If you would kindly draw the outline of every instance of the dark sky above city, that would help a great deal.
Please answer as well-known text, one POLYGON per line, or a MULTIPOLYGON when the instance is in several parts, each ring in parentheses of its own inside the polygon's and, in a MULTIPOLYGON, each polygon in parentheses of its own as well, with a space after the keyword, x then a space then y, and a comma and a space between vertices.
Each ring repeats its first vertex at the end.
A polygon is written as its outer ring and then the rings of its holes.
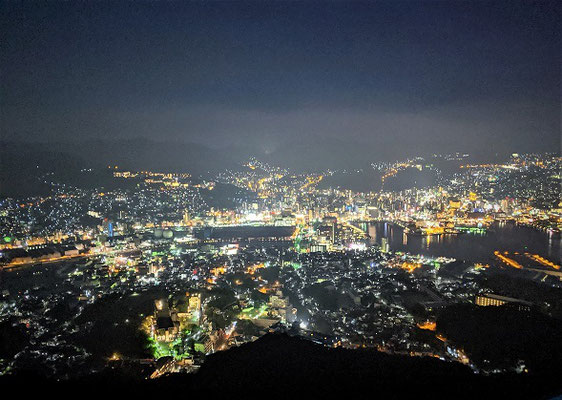
POLYGON ((157 139, 200 143, 214 147, 251 145, 270 151, 286 140, 345 140, 365 147, 391 143, 412 147, 474 151, 491 148, 508 151, 560 151, 560 7, 554 2, 507 1, 481 2, 280 2, 113 2, 3 2, 1 8, 2 35, 1 68, 1 129, 4 140, 51 141, 147 137, 157 139))

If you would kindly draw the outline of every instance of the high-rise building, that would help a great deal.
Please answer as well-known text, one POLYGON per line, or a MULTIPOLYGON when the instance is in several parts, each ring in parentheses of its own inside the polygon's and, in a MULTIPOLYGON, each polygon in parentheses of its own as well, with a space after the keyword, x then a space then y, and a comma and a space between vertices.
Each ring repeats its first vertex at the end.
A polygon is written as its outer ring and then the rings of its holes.
POLYGON ((389 252, 389 246, 388 239, 385 237, 384 236, 381 240, 381 251, 385 253, 389 252))

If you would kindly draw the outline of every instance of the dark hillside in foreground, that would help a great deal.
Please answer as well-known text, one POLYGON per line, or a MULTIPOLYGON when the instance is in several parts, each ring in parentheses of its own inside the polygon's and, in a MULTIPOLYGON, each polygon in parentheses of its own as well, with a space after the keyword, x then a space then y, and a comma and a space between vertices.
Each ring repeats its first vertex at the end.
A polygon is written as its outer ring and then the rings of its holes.
POLYGON ((459 364, 447 363, 432 359, 388 355, 369 350, 330 349, 299 338, 276 334, 270 334, 252 343, 210 356, 196 375, 174 375, 150 381, 125 377, 110 371, 83 380, 66 382, 51 382, 28 376, 0 379, 2 387, 15 386, 21 389, 24 382, 34 382, 30 389, 40 391, 43 395, 48 392, 73 394, 82 393, 110 394, 161 396, 225 395, 240 398, 254 397, 271 398, 295 396, 302 398, 307 395, 313 398, 318 398, 332 394, 374 398, 466 398, 500 398, 519 399, 548 398, 562 392, 562 384, 553 376, 536 377, 521 375, 505 375, 486 377, 473 374, 470 369, 459 364))
POLYGON ((437 320, 437 328, 438 332, 464 350, 476 365, 484 365, 490 370, 494 368, 502 369, 511 367, 520 363, 525 369, 539 375, 554 371, 560 371, 562 366, 562 321, 547 316, 538 312, 520 311, 510 306, 496 307, 480 307, 469 304, 458 304, 446 308, 439 316, 437 320))

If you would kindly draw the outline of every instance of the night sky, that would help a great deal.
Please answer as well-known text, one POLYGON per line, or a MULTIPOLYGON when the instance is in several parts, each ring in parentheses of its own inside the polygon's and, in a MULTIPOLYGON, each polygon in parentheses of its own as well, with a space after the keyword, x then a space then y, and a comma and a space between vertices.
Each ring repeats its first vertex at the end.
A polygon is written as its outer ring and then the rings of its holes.
POLYGON ((47 3, 4 1, 1 7, 1 130, 3 140, 50 141, 147 137, 163 141, 197 142, 211 147, 250 146, 269 152, 289 140, 342 140, 363 147, 389 145, 438 151, 560 151, 560 7, 554 2, 368 2, 276 2, 266 3, 170 2, 122 3, 54 2, 47 3))

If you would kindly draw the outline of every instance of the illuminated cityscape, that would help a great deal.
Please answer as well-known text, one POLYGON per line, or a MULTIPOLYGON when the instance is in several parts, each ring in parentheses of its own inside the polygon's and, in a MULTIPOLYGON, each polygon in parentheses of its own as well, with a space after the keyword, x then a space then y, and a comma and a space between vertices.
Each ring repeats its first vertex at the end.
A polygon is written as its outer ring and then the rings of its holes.
POLYGON ((204 363, 205 356, 256 340, 269 332, 291 333, 328 347, 373 348, 390 354, 429 357, 466 364, 479 373, 528 370, 531 366, 517 361, 487 365, 470 358, 460 343, 446 341, 439 319, 454 304, 475 304, 479 306, 513 306, 560 317, 560 298, 527 293, 524 285, 562 290, 560 259, 560 230, 562 226, 562 204, 554 186, 559 185, 562 158, 554 155, 512 155, 504 163, 467 167, 468 154, 458 161, 458 171, 448 177, 435 166, 448 157, 436 155, 429 159, 392 163, 380 170, 380 180, 393 181, 388 172, 399 167, 419 171, 430 169, 435 176, 435 185, 397 191, 381 190, 365 193, 322 185, 340 172, 336 171, 298 175, 253 158, 235 171, 223 171, 213 179, 199 181, 186 174, 124 171, 110 165, 107 177, 119 183, 132 178, 137 184, 129 189, 87 190, 50 181, 53 189, 51 196, 2 200, 2 317, 29 342, 3 364, 4 374, 39 363, 51 374, 68 376, 123 361, 142 363, 151 379, 174 372, 193 373, 204 363), (499 234, 521 238, 536 237, 537 242, 497 243, 491 238, 499 234), (466 258, 454 255, 456 246, 472 246, 479 242, 487 244, 466 258), (221 191, 231 207, 213 207, 214 193, 221 191), (512 280, 514 287, 498 285, 497 279, 512 280), (123 337, 137 336, 138 343, 124 342, 123 337), (100 344, 95 338, 104 331, 107 340, 100 344), (107 323, 115 327, 114 332, 105 332, 107 323))
MULTIPOLYGON (((267 4, 234 3, 154 5, 158 19, 172 23, 168 31, 150 27, 137 44, 153 41, 147 49, 107 49, 92 45, 102 59, 118 54, 132 72, 130 84, 141 74, 153 96, 164 99, 169 110, 151 120, 144 115, 159 112, 126 83, 108 80, 98 85, 115 85, 116 99, 101 97, 107 109, 128 104, 127 113, 99 116, 99 129, 123 129, 116 136, 95 133, 81 106, 68 109, 77 117, 62 124, 37 112, 19 140, 15 92, 6 96, 7 111, 3 111, 0 213, 0 385, 17 385, 32 380, 54 390, 106 387, 129 393, 241 394, 251 387, 263 393, 309 391, 321 394, 364 388, 376 381, 381 394, 399 398, 434 390, 436 398, 486 397, 549 398, 562 393, 557 375, 562 364, 562 163, 558 121, 525 136, 511 131, 521 116, 489 125, 503 134, 495 137, 476 123, 469 143, 466 132, 442 121, 423 127, 429 112, 419 110, 419 135, 399 136, 410 128, 394 110, 396 130, 383 118, 374 123, 391 133, 361 136, 362 122, 354 114, 336 138, 330 135, 331 113, 317 114, 331 71, 318 84, 306 82, 311 98, 291 86, 311 78, 306 73, 274 88, 250 79, 272 96, 270 102, 247 114, 248 121, 263 118, 261 130, 211 108, 205 99, 179 117, 173 108, 189 101, 168 87, 158 74, 168 74, 174 80, 174 49, 182 35, 174 12, 194 23, 199 12, 203 21, 222 20, 218 33, 245 33, 267 15, 267 4), (298 91, 304 109, 310 101, 309 119, 292 115, 274 94, 298 91), (156 53, 161 39, 166 61, 136 68, 124 54, 156 53), (225 121, 234 125, 228 133, 206 134, 206 113, 215 113, 217 133, 225 121), (209 12, 215 8, 248 17, 247 25, 224 20, 209 12), (140 119, 163 134, 162 139, 146 138, 137 124, 140 119), (179 121, 198 133, 171 134, 179 121), (77 126, 85 131, 75 137, 58 135, 77 126), (312 125, 320 129, 314 134, 303 133, 312 125)), ((61 59, 76 63, 76 82, 89 82, 86 65, 102 68, 90 55, 84 65, 75 58, 85 47, 82 36, 129 29, 114 26, 102 8, 87 2, 75 10, 54 2, 35 10, 7 3, 2 8, 22 21, 1 64, 25 62, 17 43, 29 43, 29 23, 52 11, 47 20, 65 17, 84 30, 61 59), (89 26, 100 17, 104 26, 89 26)), ((393 10, 407 18, 403 5, 351 3, 348 10, 334 3, 306 4, 269 5, 292 19, 325 6, 338 15, 318 14, 358 40, 374 30, 349 22, 378 10, 391 22, 393 10)), ((234 66, 214 84, 203 84, 206 67, 200 66, 186 88, 201 97, 216 90, 234 104, 246 102, 235 76, 250 67, 230 53, 218 37, 196 43, 195 55, 212 57, 217 45, 234 66)), ((297 53, 329 45, 341 52, 344 65, 354 56, 350 40, 340 43, 316 22, 300 36, 314 43, 293 44, 300 34, 279 33, 297 53), (323 39, 307 34, 318 29, 329 36, 323 39)), ((258 29, 249 38, 267 49, 237 51, 271 70, 252 73, 278 77, 270 61, 259 63, 260 57, 272 57, 275 40, 258 29)), ((528 27, 531 44, 552 25, 549 10, 561 11, 555 3, 542 2, 536 25, 528 27)), ((457 18, 457 6, 422 1, 414 7, 445 21, 440 12, 457 18)), ((341 96, 341 108, 372 99, 356 87, 349 96, 335 79, 333 93, 341 96)), ((119 13, 138 10, 132 33, 140 36, 146 10, 123 1, 119 13)), ((10 70, 2 80, 7 92, 17 90, 6 80, 13 75, 22 94, 29 77, 10 70)), ((52 48, 63 49, 57 31, 38 32, 52 48)), ((492 7, 494 15, 505 15, 493 6, 466 2, 475 15, 492 7)), ((42 51, 30 44, 30 59, 39 59, 42 51)), ((471 67, 473 79, 482 79, 480 67, 471 67)), ((503 21, 496 29, 513 30, 511 21, 503 21)), ((315 72, 323 59, 312 50, 315 72)), ((283 18, 268 16, 277 31, 283 18)), ((521 18, 532 12, 521 5, 521 18)), ((473 118, 492 118, 477 111, 473 118)), ((438 91, 439 74, 431 81, 438 91)), ((397 50, 399 40, 386 43, 397 50)), ((551 68, 547 60, 536 68, 551 68)))

